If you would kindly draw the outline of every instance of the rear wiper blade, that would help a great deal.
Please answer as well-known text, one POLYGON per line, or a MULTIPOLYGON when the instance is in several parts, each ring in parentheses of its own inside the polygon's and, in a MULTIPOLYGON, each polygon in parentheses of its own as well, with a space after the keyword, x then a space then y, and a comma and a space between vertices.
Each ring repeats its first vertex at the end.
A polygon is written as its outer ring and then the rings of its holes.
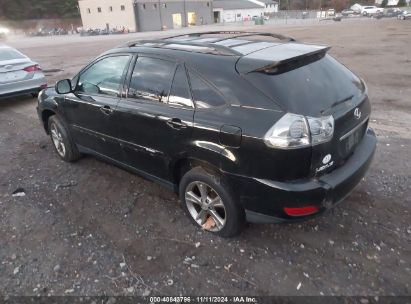
POLYGON ((354 96, 355 95, 351 95, 348 97, 343 99, 332 104, 330 108, 332 108, 340 104, 352 99, 354 96))

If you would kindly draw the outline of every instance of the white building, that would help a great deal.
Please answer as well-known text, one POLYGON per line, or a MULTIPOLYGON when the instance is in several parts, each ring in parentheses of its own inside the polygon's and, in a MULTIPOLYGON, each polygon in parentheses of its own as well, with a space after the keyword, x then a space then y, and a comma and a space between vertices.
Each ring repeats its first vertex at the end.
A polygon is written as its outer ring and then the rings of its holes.
POLYGON ((78 3, 84 29, 105 29, 105 27, 122 29, 123 27, 133 32, 137 30, 136 25, 136 20, 134 10, 134 0, 120 0, 116 1, 112 0, 79 0, 78 3))
POLYGON ((251 20, 255 16, 262 16, 269 15, 275 12, 278 12, 278 2, 271 0, 214 0, 213 2, 214 22, 218 23, 221 22, 234 22, 238 21, 251 20))
POLYGON ((151 31, 207 24, 213 23, 212 0, 78 0, 81 17, 84 29, 124 29, 132 32, 139 31, 151 31))

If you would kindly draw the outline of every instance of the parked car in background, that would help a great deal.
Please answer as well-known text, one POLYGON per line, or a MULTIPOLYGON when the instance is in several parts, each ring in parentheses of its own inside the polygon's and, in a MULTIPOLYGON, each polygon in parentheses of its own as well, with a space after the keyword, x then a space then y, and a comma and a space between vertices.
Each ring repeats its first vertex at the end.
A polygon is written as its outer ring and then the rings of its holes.
POLYGON ((334 21, 341 21, 343 16, 342 15, 341 13, 336 13, 333 18, 334 21))
POLYGON ((109 35, 124 34, 130 32, 126 29, 118 29, 112 28, 114 29, 85 29, 87 30, 81 29, 80 32, 80 36, 92 36, 105 35, 109 35))
POLYGON ((56 35, 68 35, 68 31, 62 28, 54 28, 50 30, 49 30, 48 34, 51 36, 56 35))
POLYGON ((63 35, 67 35, 68 33, 69 32, 65 29, 61 28, 50 28, 52 29, 44 28, 40 28, 40 29, 26 33, 27 36, 35 37, 50 36, 63 35))
POLYGON ((397 17, 403 13, 403 11, 401 9, 397 8, 388 8, 390 9, 386 9, 383 13, 383 17, 397 17))
POLYGON ((396 17, 400 20, 404 20, 411 19, 411 11, 404 11, 396 17))
POLYGON ((81 157, 81 153, 95 155, 161 184, 179 193, 182 207, 194 224, 210 232, 226 237, 238 234, 247 222, 280 222, 308 218, 327 210, 345 198, 363 178, 371 163, 376 147, 376 136, 368 126, 371 107, 365 82, 328 54, 329 47, 297 42, 292 38, 266 33, 228 32, 209 32, 184 35, 155 40, 133 41, 108 51, 91 62, 71 79, 60 80, 54 88, 49 88, 40 92, 37 111, 42 125, 50 138, 57 154, 64 161, 75 161, 81 157))
POLYGON ((5 45, 0 45, 0 97, 5 97, 24 94, 31 94, 35 96, 43 89, 47 87, 47 83, 44 75, 39 65, 23 54, 15 49, 5 45))
POLYGON ((350 9, 346 9, 344 10, 340 13, 344 16, 348 16, 356 14, 356 12, 354 10, 350 9))
POLYGON ((327 14, 330 18, 331 17, 335 16, 335 10, 333 9, 329 9, 327 10, 327 14))
POLYGON ((383 13, 384 9, 383 8, 379 8, 375 6, 363 6, 361 10, 361 14, 365 16, 370 16, 375 15, 379 13, 383 13))

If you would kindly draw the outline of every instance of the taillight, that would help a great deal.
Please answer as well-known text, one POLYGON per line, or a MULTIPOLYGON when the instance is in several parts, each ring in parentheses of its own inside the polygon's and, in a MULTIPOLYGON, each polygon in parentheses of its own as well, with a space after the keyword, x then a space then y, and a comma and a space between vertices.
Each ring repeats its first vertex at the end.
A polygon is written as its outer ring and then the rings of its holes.
POLYGON ((331 140, 333 135, 334 129, 334 121, 333 116, 324 116, 319 118, 307 117, 308 124, 309 124, 311 136, 311 144, 314 145, 322 143, 331 140))
POLYGON ((32 65, 34 66, 30 66, 23 69, 24 71, 28 72, 32 72, 41 71, 41 67, 40 69, 39 65, 32 65))
POLYGON ((319 208, 315 206, 306 206, 304 207, 297 207, 289 208, 287 207, 283 208, 284 211, 287 215, 296 217, 301 216, 306 216, 314 214, 318 212, 319 210, 319 208))
POLYGON ((269 146, 282 149, 294 149, 318 144, 332 140, 334 129, 334 120, 332 116, 325 116, 317 118, 313 117, 307 117, 300 115, 289 113, 287 113, 269 129, 264 138, 265 143, 269 146))
POLYGON ((287 113, 278 121, 274 125, 266 134, 264 138, 265 143, 269 146, 276 147, 274 148, 290 149, 302 147, 310 145, 309 131, 307 122, 304 116, 288 113, 287 113))

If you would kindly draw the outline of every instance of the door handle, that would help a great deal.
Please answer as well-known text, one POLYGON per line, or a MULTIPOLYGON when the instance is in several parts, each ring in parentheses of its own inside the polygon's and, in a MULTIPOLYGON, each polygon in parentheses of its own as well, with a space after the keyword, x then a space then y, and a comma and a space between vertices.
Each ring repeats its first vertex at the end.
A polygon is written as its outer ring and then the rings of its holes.
POLYGON ((101 107, 100 106, 100 110, 103 114, 108 115, 112 114, 113 110, 110 106, 106 105, 101 107))
POLYGON ((173 118, 167 121, 167 125, 175 129, 180 129, 187 128, 187 124, 183 123, 181 119, 177 118, 173 118))

